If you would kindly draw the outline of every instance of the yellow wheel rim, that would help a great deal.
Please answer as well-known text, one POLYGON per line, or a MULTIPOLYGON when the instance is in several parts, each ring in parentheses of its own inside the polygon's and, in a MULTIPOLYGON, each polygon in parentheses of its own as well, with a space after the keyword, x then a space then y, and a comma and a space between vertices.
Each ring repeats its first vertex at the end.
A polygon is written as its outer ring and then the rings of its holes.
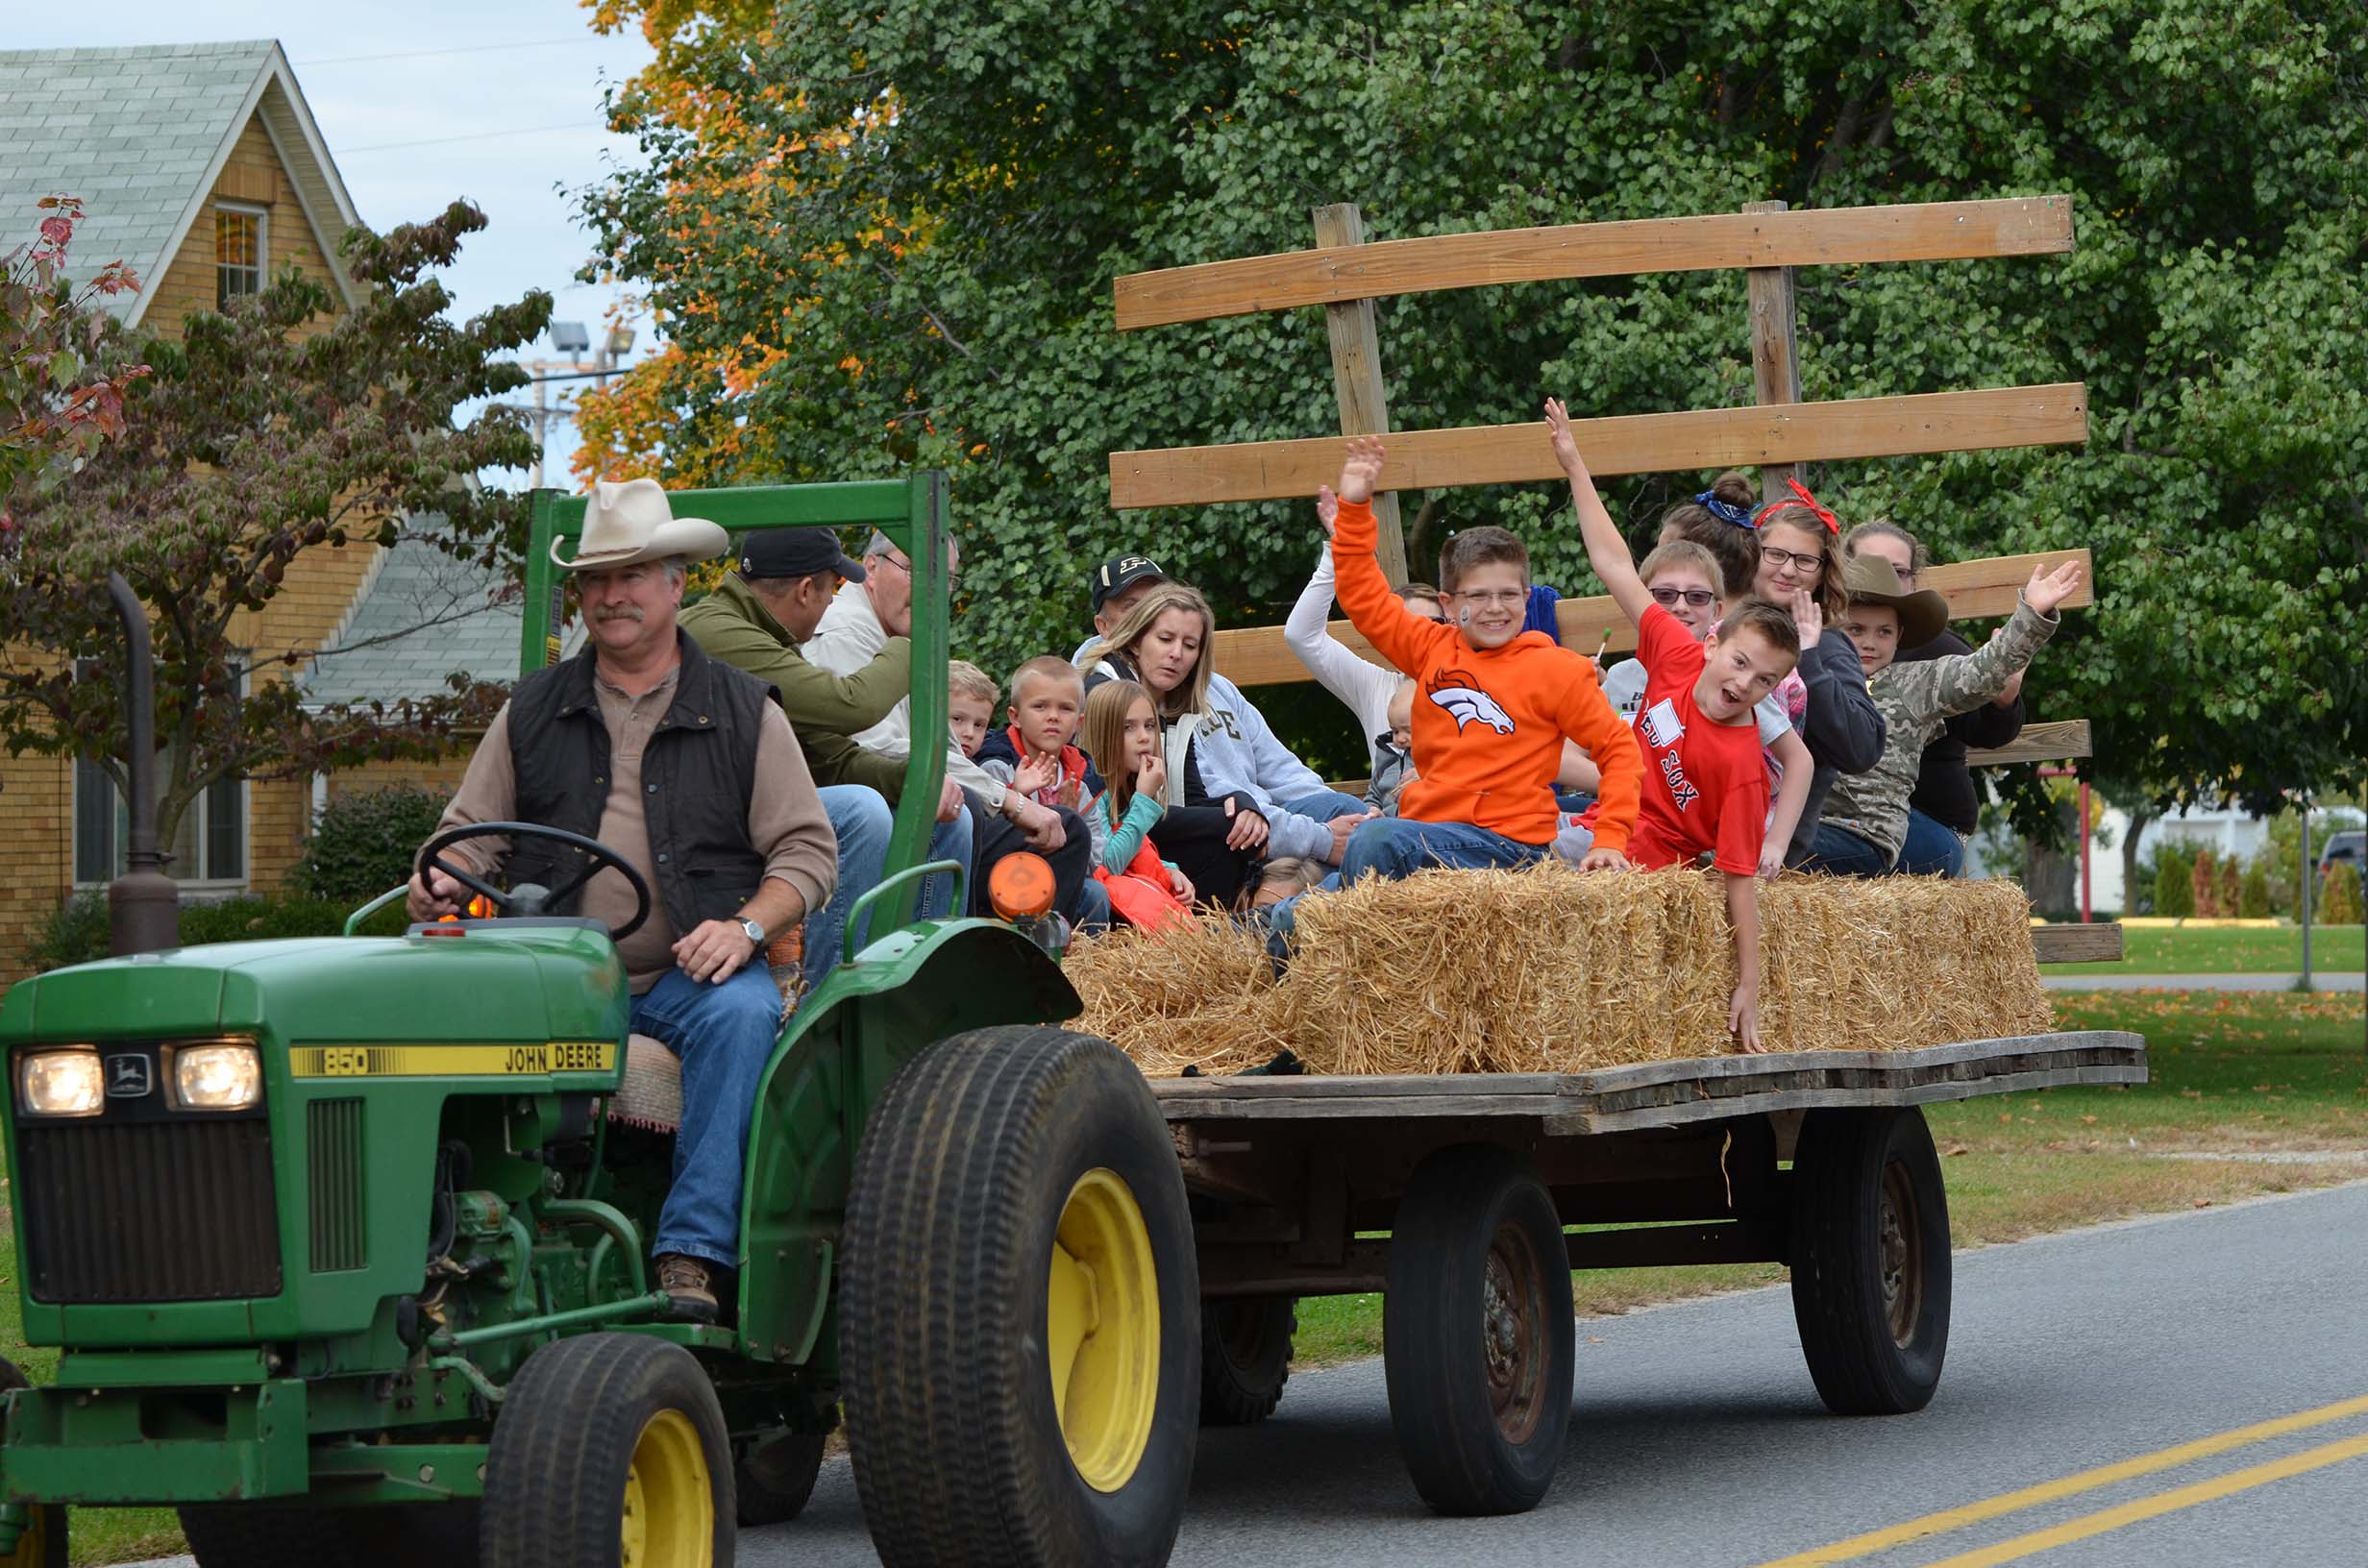
POLYGON ((1079 1178, 1063 1207, 1050 1258, 1047 1341, 1054 1405, 1068 1450, 1082 1480, 1100 1492, 1116 1492, 1129 1482, 1147 1447, 1156 1405, 1160 1335, 1156 1267, 1143 1213, 1122 1177, 1098 1166, 1079 1178))
MULTIPOLYGON (((0 1560, 0 1564, 22 1564, 29 1568, 40 1568, 47 1560, 46 1541, 50 1520, 50 1509, 47 1506, 34 1505, 27 1507, 28 1518, 13 1551, 0 1560)), ((60 1524, 63 1522, 62 1510, 60 1510, 60 1524)))
POLYGON ((621 1520, 621 1568, 707 1568, 712 1562, 715 1521, 712 1483, 698 1431, 686 1414, 665 1409, 651 1416, 637 1438, 627 1479, 621 1520))

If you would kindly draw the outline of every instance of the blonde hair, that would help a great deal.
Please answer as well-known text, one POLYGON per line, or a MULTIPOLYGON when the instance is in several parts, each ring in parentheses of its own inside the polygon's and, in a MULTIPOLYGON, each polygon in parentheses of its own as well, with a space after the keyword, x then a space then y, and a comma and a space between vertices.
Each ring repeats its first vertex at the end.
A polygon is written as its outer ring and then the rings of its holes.
POLYGON ((1155 718, 1158 706, 1145 687, 1131 680, 1111 679, 1097 686, 1086 696, 1076 744, 1102 772, 1107 782, 1111 821, 1114 825, 1122 819, 1135 792, 1135 772, 1124 765, 1124 729, 1127 717, 1138 698, 1151 705, 1155 718))
POLYGON ((1009 698, 1015 705, 1021 700, 1023 683, 1032 678, 1060 680, 1081 688, 1082 675, 1074 666, 1055 655, 1042 655, 1027 660, 1013 672, 1009 685, 1009 698))
POLYGON ((1116 653, 1140 672, 1136 648, 1161 614, 1181 608, 1200 617, 1204 637, 1194 666, 1185 682, 1163 702, 1154 697, 1154 711, 1165 717, 1204 710, 1213 668, 1216 626, 1214 613, 1204 597, 1196 590, 1181 583, 1162 582, 1130 608, 1107 636, 1096 639, 1075 661, 1079 669, 1088 670, 1104 657, 1116 653))
POLYGON ((1265 864, 1258 885, 1261 892, 1272 889, 1281 883, 1291 884, 1293 892, 1306 892, 1319 888, 1327 870, 1323 865, 1308 857, 1295 856, 1281 856, 1269 859, 1265 864))
POLYGON ((1661 573, 1676 567, 1690 567, 1699 573, 1714 593, 1721 593, 1725 579, 1719 563, 1708 548, 1690 539, 1680 537, 1663 542, 1647 554, 1639 568, 1639 578, 1649 587, 1661 573))
POLYGON ((992 707, 999 693, 997 683, 978 667, 967 661, 953 660, 949 663, 949 697, 964 696, 983 698, 992 707))

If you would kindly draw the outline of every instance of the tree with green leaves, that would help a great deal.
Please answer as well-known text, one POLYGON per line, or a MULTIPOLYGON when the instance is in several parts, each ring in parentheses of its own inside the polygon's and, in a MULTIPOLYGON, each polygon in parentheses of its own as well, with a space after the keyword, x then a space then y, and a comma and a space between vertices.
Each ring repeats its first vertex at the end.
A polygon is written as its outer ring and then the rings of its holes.
MULTIPOLYGON (((2072 257, 1800 271, 1803 391, 1816 400, 2072 380, 2088 382, 2093 434, 2087 446, 1834 464, 1812 479, 1845 519, 1891 515, 1946 559, 2083 544, 2094 551, 2099 591, 2033 671, 2034 713, 2094 721, 2097 777, 2121 799, 2162 802, 2225 792, 2258 807, 2300 786, 2357 785, 2368 771, 2368 12, 2282 2, 1871 0, 1809 10, 1761 0, 1418 2, 1381 12, 1242 0, 1155 7, 1081 2, 602 0, 599 21, 647 29, 658 61, 611 103, 648 157, 583 194, 606 268, 643 290, 672 340, 661 363, 590 406, 591 462, 699 483, 833 478, 948 463, 969 539, 962 641, 992 666, 1074 642, 1088 562, 1141 548, 1210 591, 1226 622, 1275 620, 1315 553, 1308 506, 1294 502, 1116 517, 1106 504, 1108 451, 1320 434, 1338 428, 1320 310, 1116 333, 1110 283, 1121 273, 1307 247, 1312 207, 1355 200, 1374 238, 1732 210, 1765 197, 1825 208, 2060 192, 2074 196, 2080 246, 2072 257)), ((1393 421, 1407 429, 1523 420, 1550 391, 1589 415, 1679 410, 1752 401, 1743 281, 1730 273, 1678 273, 1409 296, 1378 303, 1393 421)), ((1528 538, 1542 580, 1591 587, 1555 487, 1537 484, 1421 496, 1433 528, 1498 522, 1528 538)), ((1623 479, 1613 501, 1638 533, 1703 474, 1623 479)))
MULTIPOLYGON (((475 208, 456 203, 432 220, 378 235, 358 228, 345 236, 341 261, 364 289, 358 306, 334 312, 329 288, 290 268, 224 312, 191 314, 180 343, 151 338, 139 350, 153 373, 114 438, 80 453, 80 469, 44 486, 21 481, 8 496, 15 524, 0 541, 0 620, 11 635, 0 668, 0 741, 12 753, 89 755, 124 789, 126 650, 103 586, 110 570, 121 572, 149 609, 156 670, 159 839, 169 844, 187 807, 215 779, 297 776, 377 759, 438 757, 490 714, 501 694, 456 674, 451 691, 426 700, 308 708, 293 675, 318 649, 251 643, 301 551, 391 542, 406 516, 440 512, 450 526, 426 537, 479 561, 516 562, 527 531, 526 499, 481 487, 480 471, 529 463, 533 443, 518 414, 490 407, 456 423, 456 410, 523 384, 526 373, 507 357, 544 330, 552 302, 540 291, 459 324, 446 316, 451 297, 433 275, 485 221, 475 208)), ((66 303, 61 331, 77 340, 86 331, 87 301, 66 303)))

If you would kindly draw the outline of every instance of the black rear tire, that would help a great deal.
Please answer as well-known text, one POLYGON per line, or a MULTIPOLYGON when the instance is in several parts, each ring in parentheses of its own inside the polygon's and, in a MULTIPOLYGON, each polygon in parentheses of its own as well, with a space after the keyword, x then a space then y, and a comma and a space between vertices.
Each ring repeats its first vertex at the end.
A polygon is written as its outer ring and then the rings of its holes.
POLYGON ((1416 1169, 1394 1222, 1384 1304, 1385 1373, 1392 1420, 1410 1476, 1426 1504, 1443 1515, 1496 1515, 1525 1511, 1544 1498, 1562 1456, 1570 1414, 1575 1337, 1567 1250, 1552 1194, 1517 1156, 1492 1145, 1467 1145, 1435 1152, 1416 1169))
POLYGON ((1263 1421, 1276 1409, 1287 1383, 1295 1329, 1295 1297, 1246 1297, 1211 1299, 1201 1302, 1201 1421, 1204 1426, 1249 1426, 1263 1421))
POLYGON ((844 1398, 853 1470, 874 1545, 887 1568, 925 1564, 1164 1564, 1180 1527, 1196 1444, 1199 1396, 1197 1268, 1187 1201, 1172 1138, 1142 1074, 1109 1042, 1054 1028, 1012 1026, 962 1033, 925 1049, 893 1078, 864 1131, 848 1203, 839 1315, 844 1398), (1123 1295, 1093 1295, 1095 1327, 1078 1336, 1073 1289, 1085 1279, 1136 1282, 1123 1295), (1122 1238, 1088 1271, 1075 1267, 1096 1237, 1122 1238), (1056 1404, 1055 1378, 1068 1389, 1068 1410, 1056 1404), (1122 1350, 1124 1374, 1105 1376, 1122 1350), (1098 1397, 1115 1387, 1122 1407, 1098 1397))
POLYGON ((1897 1414, 1924 1409, 1937 1387, 1945 1357, 1951 1303, 1951 1251, 1945 1192, 1937 1158, 1920 1110, 1817 1110, 1803 1122, 1793 1170, 1791 1291, 1803 1352, 1822 1401, 1837 1415, 1897 1414))
POLYGON ((743 1527, 759 1527, 794 1521, 810 1499, 826 1441, 826 1434, 787 1431, 744 1452, 736 1462, 735 1475, 738 1524, 743 1527))
POLYGON ((642 1560, 653 1568, 732 1567, 736 1526, 731 1442, 722 1410, 706 1372, 686 1350, 654 1337, 625 1333, 596 1333, 553 1341, 535 1351, 508 1385, 489 1448, 481 1533, 484 1568, 615 1568, 629 1511, 648 1533, 642 1560), (689 1538, 679 1550, 666 1544, 689 1538))
MULTIPOLYGON (((27 1529, 20 1534, 14 1549, 0 1558, 0 1568, 68 1568, 68 1513, 64 1505, 45 1504, 30 1507, 27 1529)), ((28 1379, 12 1361, 0 1357, 0 1394, 31 1386, 28 1379)))

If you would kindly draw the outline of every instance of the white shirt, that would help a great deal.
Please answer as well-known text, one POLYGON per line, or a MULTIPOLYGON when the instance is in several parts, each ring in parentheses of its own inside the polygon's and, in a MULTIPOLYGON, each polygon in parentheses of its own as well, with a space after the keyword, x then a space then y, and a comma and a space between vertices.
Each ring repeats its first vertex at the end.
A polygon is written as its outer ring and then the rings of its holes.
POLYGON ((1379 765, 1378 742, 1392 731, 1389 710, 1398 689, 1408 678, 1395 669, 1365 658, 1329 634, 1327 620, 1335 599, 1335 567, 1328 543, 1310 579, 1284 623, 1285 641, 1321 686, 1348 707, 1358 722, 1360 736, 1379 765))
MULTIPOLYGON (((888 637, 862 583, 843 583, 812 634, 799 649, 807 661, 836 675, 851 675, 868 665, 883 649, 888 637)), ((900 759, 909 758, 911 747, 911 704, 909 697, 900 702, 881 722, 851 737, 856 744, 882 755, 900 759)), ((990 811, 1001 811, 1007 789, 964 753, 949 735, 946 775, 979 795, 990 811)))

